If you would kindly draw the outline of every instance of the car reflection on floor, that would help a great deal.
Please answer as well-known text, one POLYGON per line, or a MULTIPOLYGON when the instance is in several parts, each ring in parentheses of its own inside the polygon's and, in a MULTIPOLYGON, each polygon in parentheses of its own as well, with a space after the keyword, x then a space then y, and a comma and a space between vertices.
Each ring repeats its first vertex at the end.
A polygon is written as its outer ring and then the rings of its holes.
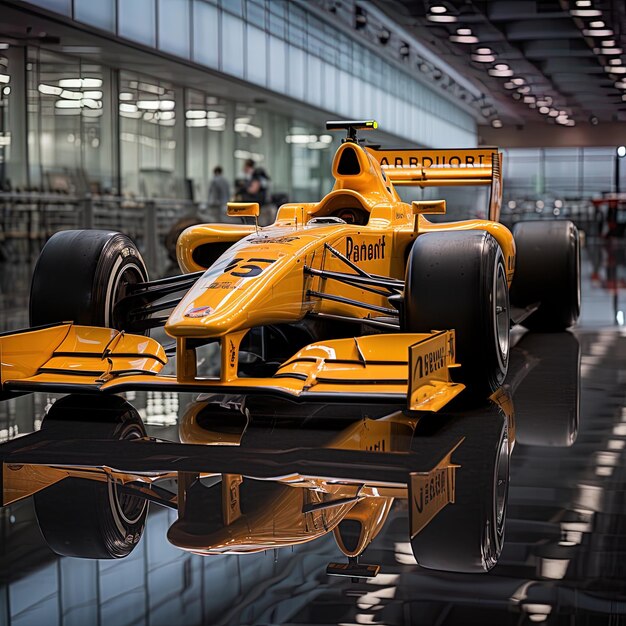
POLYGON ((307 543, 332 532, 338 551, 348 558, 328 564, 327 573, 356 579, 376 577, 382 564, 362 562, 361 556, 384 527, 397 500, 410 521, 403 542, 413 560, 425 568, 454 572, 474 573, 489 571, 499 560, 505 537, 510 459, 515 443, 567 447, 575 441, 578 425, 580 346, 572 333, 523 336, 513 351, 507 383, 484 406, 469 407, 460 401, 451 410, 441 414, 407 413, 399 407, 308 405, 219 396, 201 397, 189 405, 180 423, 180 444, 149 439, 138 411, 122 397, 67 396, 52 404, 39 431, 1 446, 3 506, 32 495, 40 530, 51 549, 59 555, 95 559, 128 557, 141 539, 150 502, 178 511, 167 533, 167 539, 178 548, 203 555, 250 553, 307 543))

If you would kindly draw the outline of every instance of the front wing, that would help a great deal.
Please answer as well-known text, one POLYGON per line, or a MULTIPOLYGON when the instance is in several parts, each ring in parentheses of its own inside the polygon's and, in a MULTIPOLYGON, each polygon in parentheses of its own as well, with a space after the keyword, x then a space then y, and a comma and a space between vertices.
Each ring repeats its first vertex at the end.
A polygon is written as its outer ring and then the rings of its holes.
POLYGON ((443 331, 426 334, 383 334, 318 342, 305 347, 283 364, 273 376, 262 378, 235 377, 227 379, 198 377, 182 380, 160 373, 167 360, 163 347, 154 339, 104 328, 63 324, 0 335, 0 382, 2 395, 38 391, 70 393, 101 392, 118 392, 141 389, 277 395, 295 400, 319 402, 372 402, 407 403, 409 409, 437 411, 463 390, 464 386, 450 381, 450 368, 454 367, 454 331, 443 331))

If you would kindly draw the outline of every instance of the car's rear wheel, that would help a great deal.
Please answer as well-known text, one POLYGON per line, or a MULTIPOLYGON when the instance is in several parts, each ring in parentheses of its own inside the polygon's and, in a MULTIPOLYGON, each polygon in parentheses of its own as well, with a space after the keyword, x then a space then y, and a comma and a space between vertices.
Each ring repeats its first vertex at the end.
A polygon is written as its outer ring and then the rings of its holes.
POLYGON ((470 393, 484 399, 501 385, 506 375, 509 356, 509 314, 508 287, 502 251, 494 238, 486 231, 463 231, 457 232, 425 233, 418 237, 409 255, 407 267, 404 302, 402 314, 404 330, 418 333, 454 329, 456 338, 456 361, 462 365, 455 379, 466 384, 470 393))
POLYGON ((572 222, 564 220, 542 220, 536 221, 519 222, 512 228, 516 246, 516 266, 510 296, 512 305, 521 308, 538 303, 540 307, 521 323, 531 330, 554 332, 564 330, 576 323, 580 313, 580 247, 578 230, 572 222))
POLYGON ((35 326, 66 321, 72 321, 78 324, 110 327, 123 330, 128 321, 116 311, 115 306, 128 292, 130 285, 148 281, 148 273, 140 252, 130 238, 118 232, 94 230, 60 231, 53 235, 43 248, 36 265, 31 283, 30 304, 30 324, 35 326))
MULTIPOLYGON (((74 477, 66 478, 33 495, 35 511, 41 532, 50 548, 59 555, 93 559, 110 559, 127 557, 141 539, 145 525, 148 508, 147 501, 137 496, 126 493, 112 476, 103 481, 74 477)), ((146 433, 142 420, 134 408, 120 397, 108 396, 96 399, 77 396, 67 396, 55 402, 42 424, 42 429, 52 438, 128 440, 144 437, 146 433)))

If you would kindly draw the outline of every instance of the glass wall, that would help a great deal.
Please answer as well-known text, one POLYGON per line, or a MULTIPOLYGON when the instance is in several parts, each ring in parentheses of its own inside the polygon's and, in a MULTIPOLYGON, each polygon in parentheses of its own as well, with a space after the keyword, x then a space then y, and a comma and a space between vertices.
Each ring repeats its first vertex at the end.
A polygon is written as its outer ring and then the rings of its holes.
POLYGON ((184 143, 181 135, 184 121, 181 90, 155 79, 126 72, 120 72, 119 105, 121 186, 124 195, 148 198, 176 198, 189 199, 190 192, 185 185, 184 160, 184 143))
POLYGON ((7 170, 7 164, 10 158, 10 149, 11 137, 9 123, 9 108, 11 88, 10 79, 11 79, 8 58, 0 51, 0 190, 8 190, 10 183, 10 179, 7 170))
POLYGON ((337 27, 339 15, 309 10, 307 5, 285 0, 108 0, 30 0, 35 4, 57 11, 76 20, 116 34, 120 37, 167 53, 321 108, 344 118, 376 118, 385 131, 427 146, 447 147, 476 145, 476 125, 473 116, 420 76, 416 63, 406 62, 395 45, 376 51, 359 35, 337 27))
MULTIPOLYGON (((506 200, 531 199, 545 200, 564 198, 577 198, 581 199, 598 197, 605 193, 615 191, 615 147, 599 147, 595 148, 564 148, 544 149, 540 148, 510 149, 505 151, 503 167, 504 193, 506 200)), ((626 192, 626 159, 623 158, 620 169, 620 189, 626 192)))
POLYGON ((71 193, 118 193, 115 159, 114 117, 111 104, 114 89, 110 70, 99 64, 63 56, 37 48, 29 48, 27 66, 27 94, 29 175, 30 187, 37 190, 71 193))

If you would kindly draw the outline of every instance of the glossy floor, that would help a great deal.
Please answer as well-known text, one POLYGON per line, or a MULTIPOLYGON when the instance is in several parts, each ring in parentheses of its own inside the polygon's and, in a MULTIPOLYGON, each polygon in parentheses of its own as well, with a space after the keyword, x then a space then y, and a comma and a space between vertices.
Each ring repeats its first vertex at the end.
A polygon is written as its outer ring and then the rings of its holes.
MULTIPOLYGON (((17 624, 520 624, 626 624, 626 473, 626 338, 624 330, 625 247, 619 242, 590 244, 583 254, 583 318, 574 332, 557 335, 517 335, 505 392, 490 407, 454 410, 427 420, 409 421, 394 407, 319 407, 305 414, 284 404, 248 403, 242 413, 241 399, 216 402, 172 394, 137 393, 110 410, 130 413, 124 430, 94 432, 98 407, 60 402, 40 394, 0 403, 3 470, 2 538, 0 564, 0 623, 17 624), (506 525, 499 563, 488 573, 448 573, 420 568, 414 560, 478 569, 498 551, 500 522, 506 525), (132 442, 144 429, 155 438, 171 441, 239 444, 229 448, 183 447, 157 441, 132 442), (60 557, 50 548, 90 556, 116 555, 118 559, 60 557), (67 478, 60 482, 51 465, 64 464, 67 478), (503 486, 511 447, 508 504, 503 486), (344 556, 365 546, 358 565, 344 556), (326 574, 331 562, 335 573, 359 574, 358 578, 326 574), (19 437, 38 430, 47 411, 47 426, 37 435, 19 437), (111 474, 92 468, 107 464, 118 470, 111 474), (50 414, 69 419, 53 428, 50 414), (374 572, 363 564, 381 567, 377 577, 363 577, 374 572), (478 527, 474 551, 466 547, 478 527), (151 500, 143 532, 146 500, 151 500)), ((0 321, 4 329, 25 325, 28 270, 17 264, 0 268, 0 321)))

